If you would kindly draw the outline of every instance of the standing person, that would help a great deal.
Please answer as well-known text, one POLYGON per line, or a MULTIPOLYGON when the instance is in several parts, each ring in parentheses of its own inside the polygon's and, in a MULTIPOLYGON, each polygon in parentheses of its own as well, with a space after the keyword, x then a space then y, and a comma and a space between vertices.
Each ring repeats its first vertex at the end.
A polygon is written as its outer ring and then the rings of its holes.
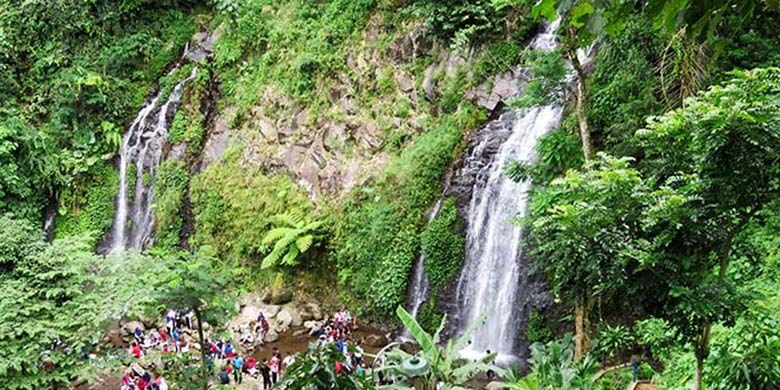
POLYGON ((171 337, 172 337, 175 349, 176 352, 180 352, 180 345, 181 337, 179 331, 174 327, 171 333, 171 337))
POLYGON ((269 361, 265 361, 261 363, 260 367, 260 371, 263 378, 263 389, 265 390, 270 389, 272 385, 271 376, 270 365, 269 361))
POLYGON ((137 358, 139 359, 143 357, 144 355, 143 351, 139 344, 138 343, 134 341, 131 345, 131 354, 137 358))
POLYGON ((176 315, 176 311, 172 309, 170 309, 166 315, 165 319, 165 323, 168 333, 168 334, 172 334, 175 327, 176 315))
POLYGON ((254 356, 250 356, 247 358, 246 365, 246 372, 251 376, 256 378, 258 373, 256 360, 254 356))
POLYGON ((238 385, 242 383, 242 369, 244 364, 244 360, 241 356, 237 355, 236 356, 232 358, 232 362, 234 369, 234 377, 235 381, 238 385))
POLYGON ((288 353, 283 359, 282 361, 283 371, 287 371, 286 370, 295 363, 295 355, 291 354, 288 353))
POLYGON ((277 351, 272 357, 270 361, 271 379, 273 384, 276 384, 279 378, 281 360, 277 351))

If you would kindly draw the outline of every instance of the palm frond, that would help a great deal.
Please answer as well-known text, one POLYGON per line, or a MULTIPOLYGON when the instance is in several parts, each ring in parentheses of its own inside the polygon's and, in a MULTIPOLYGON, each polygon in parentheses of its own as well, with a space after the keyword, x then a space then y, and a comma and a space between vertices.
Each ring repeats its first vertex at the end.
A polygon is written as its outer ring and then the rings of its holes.
POLYGON ((297 246, 301 253, 305 253, 312 246, 314 239, 313 235, 309 234, 310 235, 305 235, 298 237, 295 241, 296 246, 297 246))

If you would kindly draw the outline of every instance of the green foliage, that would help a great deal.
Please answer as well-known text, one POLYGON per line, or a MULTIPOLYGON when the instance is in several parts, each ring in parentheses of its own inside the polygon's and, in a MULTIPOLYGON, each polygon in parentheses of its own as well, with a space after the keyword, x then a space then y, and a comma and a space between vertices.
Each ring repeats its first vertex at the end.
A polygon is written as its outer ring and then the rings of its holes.
POLYGON ((474 128, 483 115, 471 108, 462 108, 456 114, 443 116, 431 125, 429 130, 404 149, 399 157, 393 161, 378 181, 353 192, 351 199, 344 202, 342 212, 333 212, 342 216, 335 221, 334 239, 331 243, 338 263, 340 281, 348 286, 369 312, 385 316, 403 302, 409 273, 420 248, 419 235, 425 225, 425 212, 440 194, 441 188, 440 182, 466 129, 474 128))
POLYGON ((196 230, 193 241, 197 246, 210 245, 215 249, 218 256, 237 259, 247 262, 254 262, 263 251, 262 240, 266 232, 271 229, 271 217, 291 210, 309 214, 311 206, 304 190, 294 183, 289 177, 280 175, 268 176, 255 167, 243 167, 236 158, 229 158, 225 161, 211 165, 206 170, 192 178, 190 193, 195 216, 196 230))
POLYGON ((544 317, 538 310, 532 310, 529 315, 528 319, 528 323, 526 331, 526 337, 529 342, 534 343, 538 342, 543 343, 547 343, 553 339, 553 334, 549 327, 548 327, 544 317))
POLYGON ((532 376, 538 384, 534 389, 555 390, 586 390, 596 388, 591 379, 595 373, 597 366, 594 360, 590 356, 586 356, 579 362, 574 362, 574 346, 571 334, 567 334, 563 339, 550 341, 546 344, 536 343, 531 345, 531 356, 529 360, 532 376))
POLYGON ((531 50, 523 53, 523 61, 525 68, 529 70, 534 77, 526 83, 522 95, 512 100, 510 104, 515 107, 524 108, 554 103, 559 103, 564 97, 562 94, 566 87, 566 81, 567 69, 561 51, 557 50, 548 51, 540 50, 531 50))
MULTIPOLYGON (((420 347, 419 355, 430 363, 430 371, 415 378, 421 382, 424 390, 435 390, 439 381, 443 384, 445 389, 461 389, 464 384, 477 375, 492 370, 501 370, 491 364, 496 354, 491 354, 477 362, 465 361, 460 356, 460 352, 467 346, 474 331, 480 326, 484 324, 484 318, 473 324, 456 340, 450 339, 443 346, 440 334, 446 324, 446 317, 442 321, 435 333, 431 334, 425 331, 415 319, 399 305, 396 310, 396 314, 420 347)), ((388 363, 383 369, 402 374, 400 362, 411 356, 399 348, 388 353, 388 363)))
MULTIPOLYGON (((226 267, 218 263, 218 260, 206 255, 207 249, 172 261, 171 272, 167 273, 164 278, 154 285, 154 292, 160 303, 160 311, 171 308, 185 312, 190 310, 194 312, 198 327, 198 337, 199 345, 206 346, 202 325, 205 321, 214 327, 221 327, 235 310, 232 293, 229 289, 230 273, 225 271, 226 267)), ((201 375, 197 379, 206 389, 209 378, 205 348, 201 348, 201 375)))
POLYGON ((597 296, 604 300, 608 300, 624 287, 628 277, 627 271, 629 264, 636 261, 637 253, 642 250, 641 241, 637 240, 640 231, 639 218, 644 190, 644 184, 638 171, 629 167, 630 159, 617 159, 603 155, 587 172, 568 171, 564 177, 554 180, 550 185, 535 192, 530 220, 530 246, 536 266, 544 271, 555 291, 588 300, 597 296))
POLYGON ((156 229, 156 238, 155 245, 167 249, 173 249, 178 248, 184 222, 181 215, 183 201, 190 179, 188 170, 182 162, 174 160, 167 160, 159 165, 155 186, 155 201, 154 206, 156 229))
POLYGON ((100 165, 84 176, 77 186, 65 189, 60 195, 59 214, 57 225, 56 236, 59 238, 76 235, 89 234, 94 245, 104 232, 109 230, 113 222, 115 197, 119 187, 119 175, 108 162, 101 162, 100 165))
POLYGON ((606 325, 599 330, 597 341, 597 345, 593 351, 606 358, 611 357, 619 357, 624 352, 633 346, 634 341, 634 337, 630 329, 621 325, 612 326, 606 325))
MULTIPOLYGON (((142 103, 150 88, 194 31, 195 24, 181 10, 192 11, 196 2, 174 0, 162 2, 142 0, 106 3, 86 2, 23 3, 3 4, 0 20, 0 95, 5 104, 0 116, 0 210, 13 210, 18 214, 37 219, 46 202, 60 192, 84 193, 83 187, 94 178, 103 176, 102 167, 114 154, 121 141, 121 131, 128 117, 142 103)), ((101 224, 76 222, 69 234, 94 228, 101 224)))
POLYGON ((677 339, 675 330, 670 326, 668 322, 660 318, 648 318, 637 322, 634 326, 633 331, 637 341, 640 345, 646 347, 655 356, 661 358, 668 356, 677 344, 677 339))
POLYGON ((460 233, 462 223, 459 219, 454 198, 448 198, 443 203, 438 215, 426 227, 421 236, 421 244, 422 252, 425 257, 425 268, 432 286, 439 287, 452 280, 459 270, 465 256, 465 240, 460 233))
POLYGON ((599 49, 595 60, 597 65, 590 80, 590 87, 592 94, 588 100, 588 119, 595 131, 601 134, 604 149, 614 155, 638 155, 638 146, 634 134, 636 130, 643 127, 647 116, 659 114, 662 107, 656 94, 660 82, 655 65, 659 61, 660 49, 663 45, 662 38, 650 28, 649 23, 641 19, 631 18, 622 34, 605 39, 599 49))
POLYGON ((511 180, 522 181, 530 178, 536 184, 543 185, 548 183, 568 170, 580 168, 583 163, 583 157, 579 140, 573 128, 576 124, 573 120, 575 116, 568 116, 559 129, 544 135, 536 146, 537 160, 534 164, 527 164, 516 161, 512 161, 504 167, 505 173, 511 180))
POLYGON ((55 241, 51 244, 44 244, 41 233, 21 220, 15 220, 0 216, 0 236, 6 246, 0 276, 0 314, 0 379, 6 389, 24 389, 66 386, 76 379, 95 379, 83 357, 94 350, 94 345, 100 341, 107 326, 121 318, 137 318, 155 306, 155 300, 148 286, 157 282, 170 266, 167 261, 146 256, 128 255, 104 258, 93 254, 91 242, 81 237, 55 241), (54 363, 51 372, 45 372, 42 363, 46 357, 54 363), (55 340, 62 341, 58 347, 54 345, 55 340), (31 235, 39 236, 36 241, 31 235))
POLYGON ((334 344, 311 343, 304 355, 297 358, 294 364, 288 367, 280 381, 278 386, 286 388, 306 390, 335 389, 355 390, 374 389, 373 383, 365 377, 335 371, 336 362, 345 362, 344 354, 338 350, 334 344))
POLYGON ((270 253, 263 259, 261 267, 264 269, 281 265, 291 267, 299 264, 301 257, 321 238, 318 232, 323 224, 323 221, 312 221, 305 219, 302 215, 291 213, 284 213, 273 216, 271 219, 275 227, 269 231, 262 240, 262 244, 266 251, 271 248, 270 253))
POLYGON ((466 48, 472 44, 483 42, 504 32, 508 35, 512 34, 520 41, 528 32, 528 27, 522 28, 518 31, 511 31, 510 26, 513 27, 519 24, 523 26, 527 21, 522 19, 530 9, 531 2, 523 0, 505 0, 501 1, 485 0, 468 1, 464 0, 416 0, 406 11, 412 15, 423 20, 427 29, 440 39, 458 48, 466 48))

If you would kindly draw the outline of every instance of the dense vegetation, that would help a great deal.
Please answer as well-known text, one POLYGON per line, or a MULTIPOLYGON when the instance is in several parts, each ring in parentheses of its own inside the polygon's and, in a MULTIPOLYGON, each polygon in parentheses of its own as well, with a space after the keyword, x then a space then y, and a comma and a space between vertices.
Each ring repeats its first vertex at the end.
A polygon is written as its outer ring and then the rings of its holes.
MULTIPOLYGON (((536 271, 555 296, 556 310, 532 311, 527 339, 544 342, 531 348, 531 377, 502 373, 518 388, 613 388, 626 385, 625 371, 610 374, 596 385, 590 380, 599 366, 643 359, 642 377, 654 377, 662 388, 768 389, 780 381, 780 120, 780 38, 774 25, 780 16, 773 1, 713 1, 623 2, 499 0, 222 0, 0 1, 0 283, 0 380, 5 388, 44 388, 96 377, 122 361, 99 344, 107 329, 125 321, 156 315, 166 306, 196 309, 204 321, 219 327, 233 292, 288 284, 302 294, 325 290, 329 302, 349 305, 357 315, 397 325, 396 308, 404 303, 410 270, 423 253, 432 291, 414 324, 419 336, 435 333, 444 317, 437 304, 440 294, 456 279, 466 253, 463 223, 454 198, 440 199, 446 173, 465 148, 469 134, 491 115, 466 96, 498 74, 522 66, 529 70, 523 95, 510 103, 515 110, 553 100, 566 106, 561 127, 540 140, 536 165, 508 164, 506 175, 535 182, 530 216, 523 221, 536 271), (169 144, 183 146, 181 158, 163 161, 155 178, 155 244, 146 252, 103 257, 95 250, 111 228, 119 179, 115 164, 124 129, 149 95, 165 95, 198 65, 197 77, 188 84, 168 135, 169 144), (300 173, 282 163, 290 152, 319 142, 344 165, 357 161, 361 173, 348 185, 324 193, 303 184, 300 173), (209 31, 216 40, 211 59, 171 70, 193 35, 198 31, 209 31), (560 49, 545 54, 524 50, 540 23, 561 17, 560 49), (219 119, 233 136, 222 157, 205 165, 204 146, 219 119), (53 242, 45 242, 41 222, 50 207, 58 214, 53 242), (594 45, 593 63, 581 63, 576 51, 594 45), (430 222, 425 218, 439 199, 442 207, 430 222), (343 141, 330 132, 340 125, 347 129, 343 141), (412 55, 398 48, 414 37, 412 55), (559 339, 572 328, 576 337, 559 339)), ((330 350, 311 350, 315 360, 298 371, 315 370, 328 378, 330 350)), ((439 371, 430 378, 461 385, 466 378, 439 371)), ((181 376, 198 374, 197 361, 179 364, 181 376)), ((427 354, 445 354, 454 366, 454 351, 427 346, 427 354)), ((349 379, 356 388, 370 385, 349 379)))

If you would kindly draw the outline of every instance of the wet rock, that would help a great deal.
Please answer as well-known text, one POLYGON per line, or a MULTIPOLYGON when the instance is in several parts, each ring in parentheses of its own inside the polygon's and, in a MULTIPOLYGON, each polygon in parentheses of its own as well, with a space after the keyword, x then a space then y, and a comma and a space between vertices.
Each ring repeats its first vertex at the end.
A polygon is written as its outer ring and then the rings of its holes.
POLYGON ((490 79, 485 81, 477 87, 467 92, 465 96, 470 100, 492 112, 503 102, 505 103, 513 96, 518 95, 521 91, 521 83, 525 78, 525 74, 521 69, 516 70, 496 75, 490 79))
POLYGON ((263 313, 265 317, 269 320, 277 315, 281 309, 281 307, 277 305, 260 305, 260 309, 263 313))
POLYGON ((365 344, 368 346, 375 348, 380 348, 388 344, 388 340, 386 336, 382 335, 375 335, 374 334, 366 336, 365 340, 365 344))
POLYGON ((293 332, 293 337, 302 337, 308 335, 308 330, 304 329, 300 329, 293 332))
POLYGON ((505 384, 501 382, 495 381, 491 381, 493 382, 489 382, 484 388, 486 390, 496 390, 503 389, 505 384))
POLYGON ((271 289, 266 289, 261 296, 261 301, 265 303, 270 303, 273 296, 272 291, 271 289))

